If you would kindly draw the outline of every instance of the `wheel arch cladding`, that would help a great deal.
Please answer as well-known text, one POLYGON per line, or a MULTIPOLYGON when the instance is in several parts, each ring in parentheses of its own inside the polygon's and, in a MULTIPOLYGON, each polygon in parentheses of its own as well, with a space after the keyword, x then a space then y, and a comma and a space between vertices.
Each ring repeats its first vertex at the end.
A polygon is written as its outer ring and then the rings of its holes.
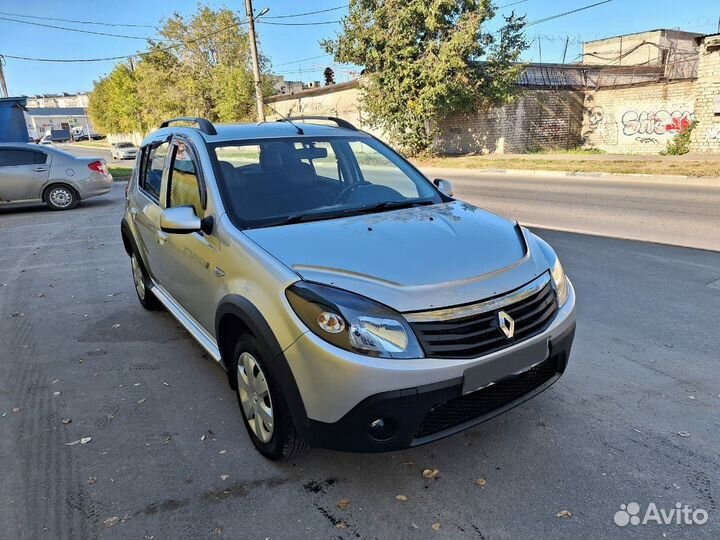
MULTIPOLYGON (((234 350, 234 344, 237 338, 243 333, 250 333, 263 345, 268 355, 267 366, 271 376, 280 387, 286 400, 296 428, 307 442, 311 442, 305 437, 309 436, 309 422, 301 396, 292 372, 280 346, 270 326, 255 305, 246 298, 236 294, 226 295, 220 302, 216 314, 216 336, 223 363, 229 368, 234 350)), ((234 387, 233 374, 228 372, 228 377, 231 387, 234 387)))

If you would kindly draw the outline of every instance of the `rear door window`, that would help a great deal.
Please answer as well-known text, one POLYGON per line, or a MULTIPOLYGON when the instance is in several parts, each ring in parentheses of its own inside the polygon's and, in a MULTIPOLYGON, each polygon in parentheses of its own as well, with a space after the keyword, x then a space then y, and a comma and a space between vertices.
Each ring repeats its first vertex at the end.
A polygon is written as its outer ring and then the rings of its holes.
POLYGON ((5 167, 42 164, 46 163, 47 157, 45 153, 37 151, 20 149, 0 149, 0 165, 5 167))
POLYGON ((150 147, 145 150, 148 154, 143 172, 139 184, 141 188, 155 201, 159 202, 165 160, 169 149, 169 143, 165 142, 159 145, 150 147))

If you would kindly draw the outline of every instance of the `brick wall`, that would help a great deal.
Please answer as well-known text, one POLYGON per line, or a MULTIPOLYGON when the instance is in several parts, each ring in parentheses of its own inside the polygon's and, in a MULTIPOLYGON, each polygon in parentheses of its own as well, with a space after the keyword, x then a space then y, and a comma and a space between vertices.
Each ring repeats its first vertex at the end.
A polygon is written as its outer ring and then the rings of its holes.
POLYGON ((698 78, 696 86, 695 117, 697 124, 692 134, 690 152, 720 152, 720 34, 715 41, 711 41, 707 37, 701 48, 698 69, 698 78))
POLYGON ((588 148, 597 148, 610 153, 625 153, 630 154, 657 153, 665 149, 667 142, 671 139, 694 118, 695 104, 695 81, 654 83, 621 88, 610 88, 586 92, 582 133, 583 145, 588 148))
POLYGON ((485 111, 483 110, 468 114, 453 114, 439 121, 436 127, 436 136, 433 142, 433 148, 440 153, 449 154, 490 153, 521 153, 541 150, 564 149, 577 147, 581 143, 580 134, 582 119, 583 93, 579 91, 563 90, 526 90, 511 103, 485 111))

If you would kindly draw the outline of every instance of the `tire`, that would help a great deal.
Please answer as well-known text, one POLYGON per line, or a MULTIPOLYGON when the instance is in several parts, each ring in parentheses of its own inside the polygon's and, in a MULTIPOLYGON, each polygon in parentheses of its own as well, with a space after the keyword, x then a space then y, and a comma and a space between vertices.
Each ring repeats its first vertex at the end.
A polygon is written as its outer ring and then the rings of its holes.
POLYGON ((131 267, 136 293, 141 304, 144 308, 150 311, 159 311, 165 308, 151 291, 151 284, 141 263, 135 253, 131 253, 131 267))
POLYGON ((273 377, 267 365, 267 355, 263 354, 264 349, 254 336, 243 336, 238 341, 235 347, 232 361, 229 367, 237 385, 236 395, 246 429, 256 449, 266 458, 274 461, 294 458, 306 451, 308 447, 297 432, 281 387, 273 377), (269 426, 267 420, 268 416, 272 420, 269 426))
POLYGON ((75 208, 79 201, 79 197, 76 191, 71 187, 64 184, 58 184, 48 187, 44 194, 44 198, 47 205, 53 210, 59 211, 62 210, 69 210, 75 208))

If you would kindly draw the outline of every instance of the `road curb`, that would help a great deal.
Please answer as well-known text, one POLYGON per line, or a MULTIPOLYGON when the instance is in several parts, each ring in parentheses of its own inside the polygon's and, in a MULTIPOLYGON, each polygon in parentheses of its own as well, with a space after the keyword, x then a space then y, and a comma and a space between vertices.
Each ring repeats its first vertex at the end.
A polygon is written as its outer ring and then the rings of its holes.
POLYGON ((662 177, 662 178, 683 180, 692 179, 700 179, 714 178, 716 177, 681 175, 670 175, 639 173, 621 173, 569 171, 559 171, 528 169, 463 169, 459 168, 456 170, 473 171, 479 174, 505 174, 511 176, 527 176, 529 175, 543 177, 556 177, 560 176, 575 177, 600 178, 607 177, 662 177))

